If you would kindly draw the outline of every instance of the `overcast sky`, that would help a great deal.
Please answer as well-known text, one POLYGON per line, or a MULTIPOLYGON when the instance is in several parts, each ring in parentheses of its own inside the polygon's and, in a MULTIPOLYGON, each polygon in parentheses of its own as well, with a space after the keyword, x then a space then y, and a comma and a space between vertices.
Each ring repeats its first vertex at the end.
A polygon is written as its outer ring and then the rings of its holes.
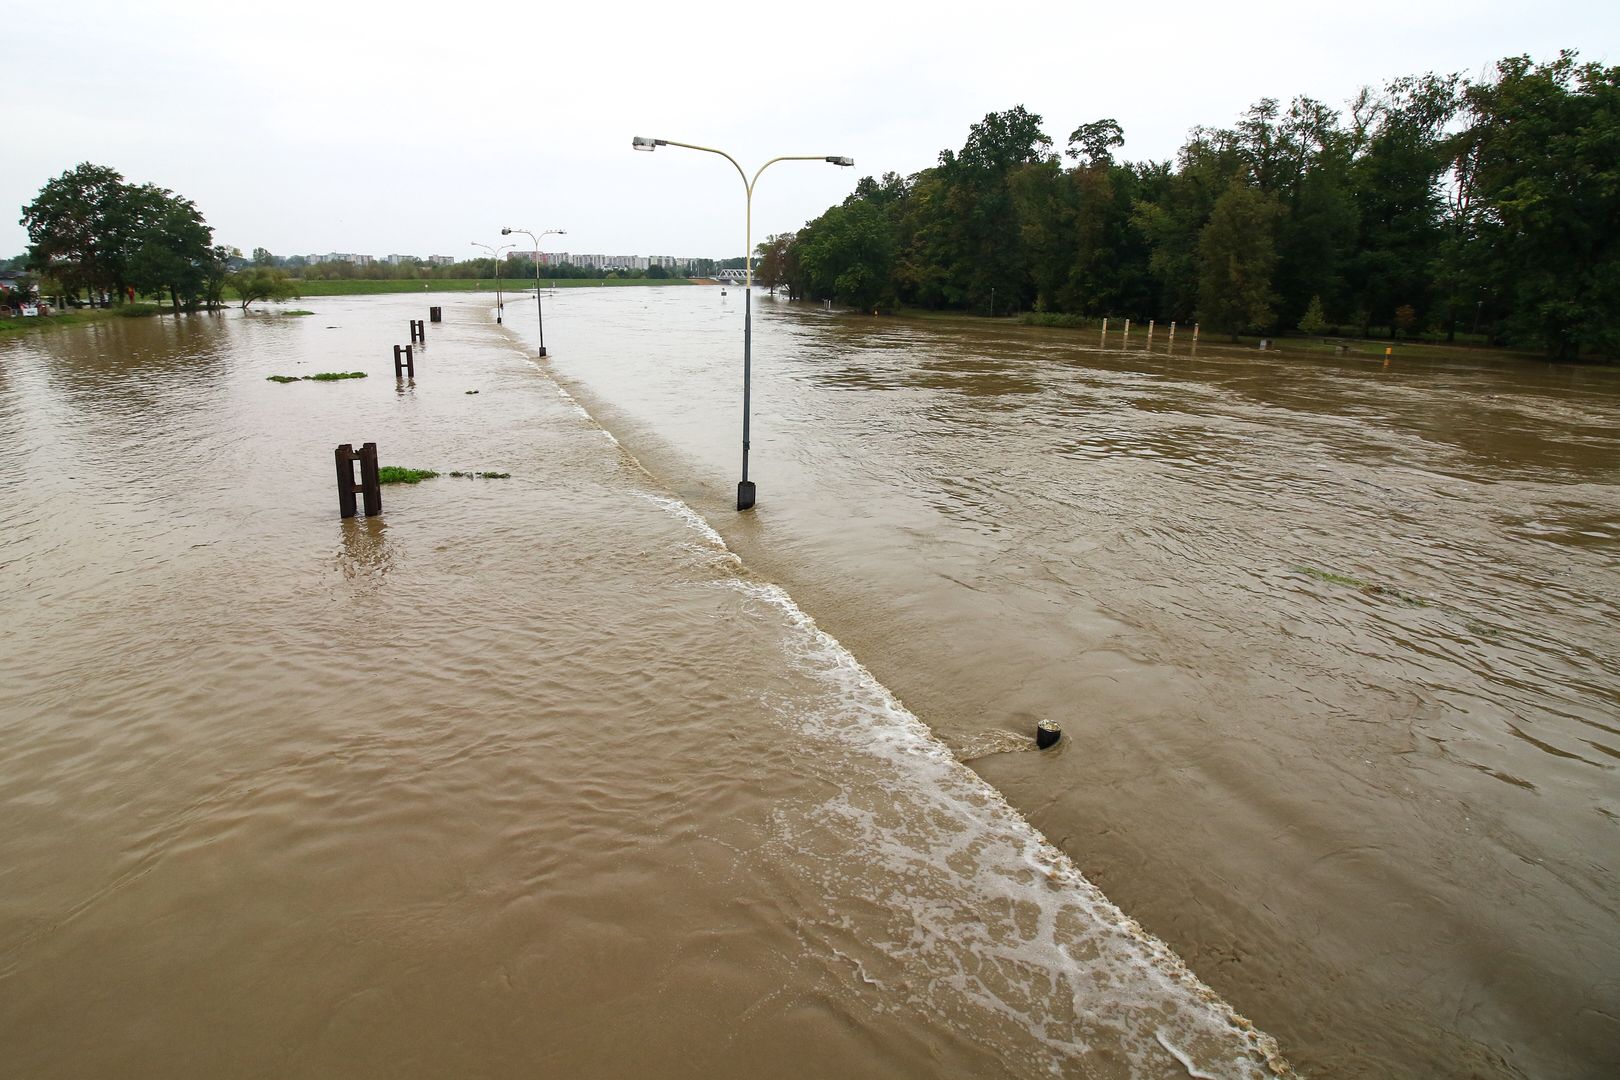
POLYGON ((849 154, 857 168, 784 161, 765 173, 754 200, 754 239, 795 228, 845 196, 861 175, 919 171, 965 140, 970 123, 1019 103, 1040 116, 1059 149, 1078 124, 1113 116, 1126 131, 1125 159, 1170 158, 1193 125, 1229 125, 1255 99, 1305 94, 1339 106, 1361 86, 1426 71, 1480 73, 1506 54, 1546 59, 1573 47, 1586 59, 1620 64, 1620 3, 1562 0, 1456 3, 1374 0, 1332 6, 1281 2, 1030 3, 740 2, 433 4, 287 0, 263 5, 78 2, 32 5, 5 18, 0 59, 8 106, 0 146, 0 257, 23 251, 27 235, 15 219, 45 181, 87 160, 192 197, 224 243, 284 255, 335 252, 477 255, 470 241, 497 243, 500 226, 569 230, 545 247, 579 253, 735 256, 743 250, 743 184, 723 158, 674 148, 632 153, 633 134, 722 147, 749 169, 778 154, 849 154))

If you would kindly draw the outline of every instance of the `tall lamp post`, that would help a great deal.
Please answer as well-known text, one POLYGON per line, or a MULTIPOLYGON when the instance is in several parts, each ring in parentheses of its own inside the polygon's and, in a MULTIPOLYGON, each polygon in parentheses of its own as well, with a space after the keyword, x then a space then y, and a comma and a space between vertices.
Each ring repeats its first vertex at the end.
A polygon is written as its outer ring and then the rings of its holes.
POLYGON ((715 154, 726 158, 736 169, 745 186, 745 315, 742 434, 742 477, 737 490, 737 507, 739 511, 750 509, 755 505, 755 485, 748 480, 748 463, 750 443, 751 366, 751 294, 752 276, 751 199, 759 177, 772 164, 786 160, 822 161, 844 167, 852 167, 854 163, 851 157, 832 155, 788 155, 775 157, 765 162, 750 179, 740 164, 730 155, 721 150, 677 141, 636 136, 632 141, 633 150, 650 152, 661 146, 676 146, 715 154))
POLYGON ((540 269, 540 238, 549 235, 566 235, 566 230, 545 230, 537 236, 529 230, 503 227, 501 231, 502 236, 518 233, 528 236, 534 245, 534 255, 537 302, 537 316, 539 320, 539 343, 538 356, 543 358, 548 355, 544 344, 543 329, 543 312, 541 308, 540 269))
POLYGON ((497 248, 477 242, 469 242, 474 246, 482 248, 491 254, 495 264, 495 272, 497 288, 497 323, 503 323, 504 303, 502 297, 500 272, 501 254, 516 246, 509 244, 497 248))

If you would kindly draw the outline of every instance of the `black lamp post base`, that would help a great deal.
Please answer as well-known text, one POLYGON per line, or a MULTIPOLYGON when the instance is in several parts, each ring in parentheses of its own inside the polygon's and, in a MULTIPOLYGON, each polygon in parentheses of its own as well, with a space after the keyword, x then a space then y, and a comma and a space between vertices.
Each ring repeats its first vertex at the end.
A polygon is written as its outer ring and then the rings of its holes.
POLYGON ((544 346, 540 346, 538 350, 538 355, 540 358, 544 358, 548 356, 548 351, 544 346))
POLYGON ((738 483, 737 494, 737 509, 741 511, 751 509, 755 506, 755 483, 747 481, 743 481, 738 483))

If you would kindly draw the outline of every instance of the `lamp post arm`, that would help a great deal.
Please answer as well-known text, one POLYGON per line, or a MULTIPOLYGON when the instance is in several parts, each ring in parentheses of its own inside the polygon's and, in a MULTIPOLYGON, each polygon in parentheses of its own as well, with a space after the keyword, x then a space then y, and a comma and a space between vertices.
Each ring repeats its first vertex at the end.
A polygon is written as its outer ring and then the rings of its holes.
POLYGON ((828 160, 825 155, 783 155, 768 160, 757 169, 752 180, 746 182, 748 203, 746 210, 745 265, 746 287, 751 289, 752 265, 751 221, 751 198, 753 190, 762 173, 770 166, 781 161, 795 161, 799 160, 818 161, 828 160))

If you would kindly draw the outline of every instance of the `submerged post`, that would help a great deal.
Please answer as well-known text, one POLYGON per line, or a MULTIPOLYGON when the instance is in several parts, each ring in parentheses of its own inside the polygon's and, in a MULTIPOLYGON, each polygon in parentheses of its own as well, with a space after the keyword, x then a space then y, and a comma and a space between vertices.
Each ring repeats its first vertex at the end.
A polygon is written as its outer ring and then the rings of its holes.
POLYGON ((1125 321, 1121 339, 1121 346, 1122 350, 1128 347, 1128 337, 1131 321, 1128 317, 1125 321))
POLYGON ((394 350, 394 363, 396 379, 408 377, 414 380, 414 346, 410 345, 402 346, 395 345, 394 350))
POLYGON ((438 306, 431 306, 429 311, 430 321, 434 323, 440 323, 442 320, 442 308, 438 306))
POLYGON ((422 320, 410 320, 411 341, 413 344, 419 342, 425 344, 425 322, 422 320))
POLYGON ((1151 351, 1154 336, 1155 326, 1155 320, 1150 320, 1147 336, 1147 350, 1151 351))
POLYGON ((355 497, 357 493, 362 495, 365 517, 381 515, 380 481, 377 460, 377 450, 375 442, 367 442, 357 453, 350 444, 340 444, 335 451, 335 458, 341 518, 353 518, 357 510, 355 497), (360 464, 360 481, 356 484, 353 465, 357 460, 360 464))
POLYGON ((1108 317, 1103 317, 1102 324, 1100 346, 1105 348, 1108 329, 1108 317))
POLYGON ((1170 324, 1168 339, 1167 351, 1173 351, 1174 340, 1177 322, 1173 321, 1170 324))

